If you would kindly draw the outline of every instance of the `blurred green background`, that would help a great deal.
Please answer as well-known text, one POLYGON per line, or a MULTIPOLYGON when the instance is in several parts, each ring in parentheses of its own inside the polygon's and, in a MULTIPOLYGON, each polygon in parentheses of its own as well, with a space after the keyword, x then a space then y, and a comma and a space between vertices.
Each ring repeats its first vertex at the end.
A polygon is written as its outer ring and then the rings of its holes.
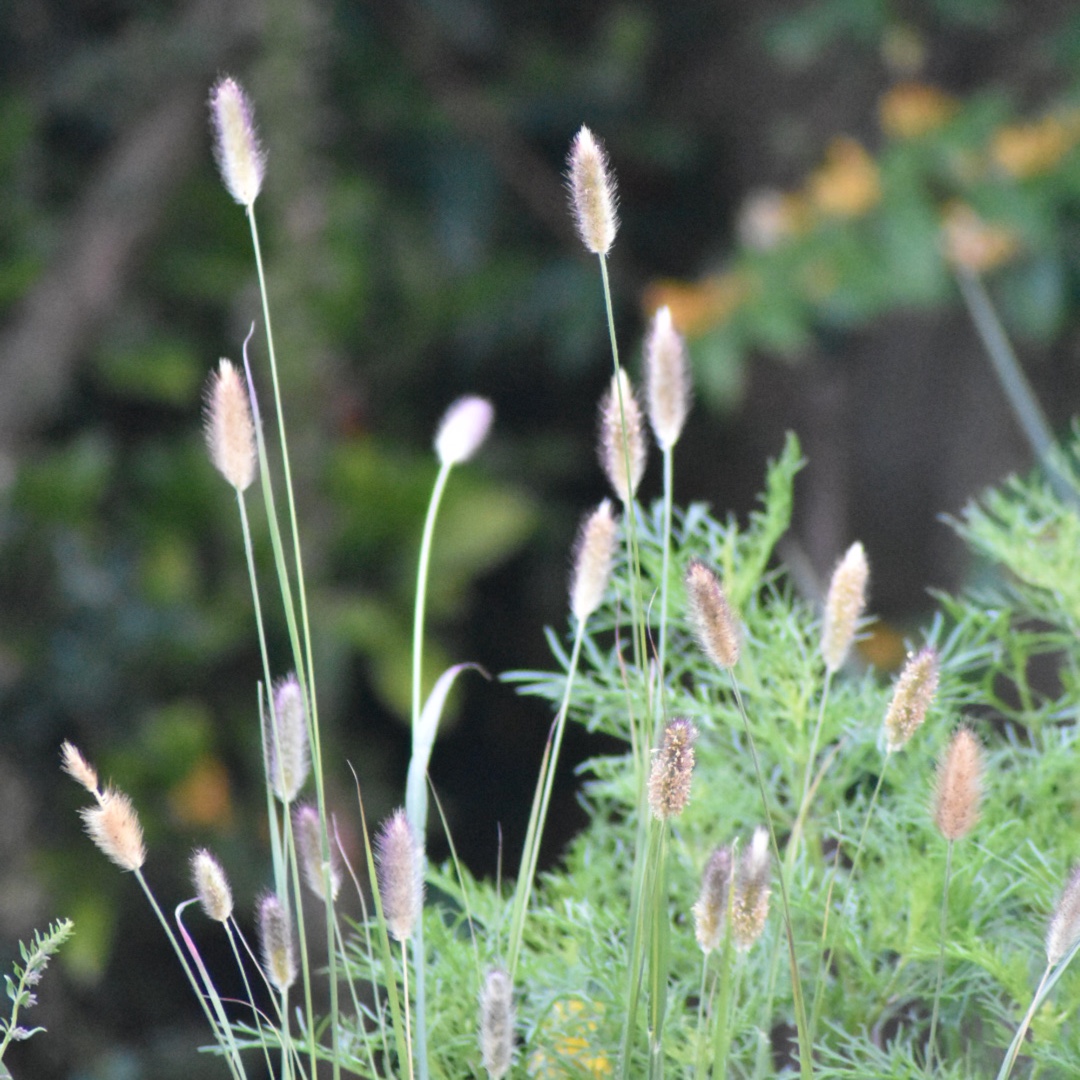
MULTIPOLYGON (((582 121, 605 139, 619 182, 622 226, 610 259, 616 319, 632 372, 649 310, 666 301, 691 340, 698 402, 677 459, 677 497, 745 513, 787 428, 797 430, 808 458, 786 560, 810 594, 847 542, 861 537, 873 562, 873 609, 887 620, 873 659, 888 667, 905 630, 930 608, 926 587, 959 587, 967 570, 963 550, 940 517, 1030 458, 960 303, 949 258, 983 274, 1033 383, 1059 433, 1080 404, 1077 330, 1080 172, 1080 17, 1059 2, 1005 0, 517 3, 510 0, 322 1, 7 0, 0 20, 0 958, 54 916, 73 917, 77 934, 45 981, 32 1020, 50 1030, 7 1054, 15 1077, 136 1080, 221 1074, 192 1049, 206 1037, 192 999, 137 889, 79 834, 80 791, 58 772, 59 742, 69 737, 137 802, 151 853, 146 872, 167 911, 188 894, 186 859, 193 845, 211 845, 228 868, 242 912, 269 878, 254 691, 260 672, 233 495, 207 463, 201 436, 201 386, 219 355, 234 357, 259 308, 245 220, 215 176, 205 117, 208 88, 220 72, 235 74, 252 94, 270 163, 260 213, 299 493, 333 804, 353 841, 358 828, 347 760, 357 768, 372 818, 402 800, 409 629, 417 542, 435 465, 429 444, 440 414, 459 393, 484 393, 497 405, 496 432, 477 460, 454 475, 440 524, 431 592, 431 668, 471 659, 492 672, 547 663, 543 626, 564 627, 567 556, 578 516, 605 493, 592 449, 596 404, 611 369, 597 267, 575 241, 564 201, 564 153, 582 121)), ((478 872, 513 871, 548 716, 498 683, 465 676, 432 766, 461 854, 478 872)), ((579 820, 569 765, 548 858, 579 820)), ((270 618, 275 655, 285 655, 282 621, 270 618)), ((265 373, 261 330, 252 357, 265 373)))

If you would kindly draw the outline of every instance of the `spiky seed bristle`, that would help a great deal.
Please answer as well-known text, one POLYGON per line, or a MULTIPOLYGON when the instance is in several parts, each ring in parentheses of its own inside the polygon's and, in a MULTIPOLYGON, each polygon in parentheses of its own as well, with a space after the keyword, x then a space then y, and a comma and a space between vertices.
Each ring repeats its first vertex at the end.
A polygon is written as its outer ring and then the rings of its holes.
POLYGON ((729 894, 732 877, 732 850, 726 846, 714 850, 703 873, 700 892, 692 910, 695 923, 695 936, 700 947, 706 955, 720 946, 727 918, 729 894))
POLYGON ((688 564, 685 577, 690 618, 701 648, 712 662, 723 668, 733 668, 737 662, 739 654, 739 636, 736 622, 721 585, 715 573, 701 561, 695 559, 688 564))
POLYGON ((939 678, 937 654, 932 647, 926 646, 916 654, 909 657, 896 683, 893 695, 885 717, 884 725, 887 750, 892 752, 903 747, 923 723, 937 690, 939 678))
POLYGON ((127 795, 113 788, 109 788, 98 795, 98 804, 80 810, 86 831, 92 840, 107 857, 124 870, 135 871, 141 868, 145 861, 146 854, 141 827, 134 806, 127 795))
POLYGON ((670 308, 665 305, 658 309, 654 317, 645 345, 646 390, 649 420, 658 445, 664 450, 672 449, 681 435, 690 407, 690 374, 683 337, 674 329, 670 308))
POLYGON ((291 674, 278 681, 274 688, 271 713, 265 718, 266 773, 272 788, 282 802, 291 803, 298 795, 309 775, 310 762, 307 714, 303 691, 295 674, 291 674))
POLYGON ((757 827, 751 842, 740 860, 736 879, 732 910, 732 930, 736 947, 743 951, 747 950, 757 941, 764 929, 769 909, 771 860, 769 849, 769 833, 764 827, 757 827))
POLYGON ((654 817, 660 820, 668 820, 681 814, 689 801, 694 763, 694 753, 693 746, 698 734, 693 724, 687 719, 677 717, 668 722, 664 729, 661 744, 654 757, 649 777, 648 792, 649 805, 654 817))
POLYGON ((254 480, 257 469, 257 455, 255 431, 250 404, 244 382, 237 369, 228 359, 222 358, 208 385, 205 410, 205 436, 211 459, 215 467, 238 492, 244 492, 254 480))
POLYGON ((443 465, 455 465, 465 462, 474 455, 486 438, 494 418, 494 408, 488 400, 474 396, 467 396, 458 399, 448 408, 441 421, 435 439, 435 447, 438 458, 443 465))
POLYGON ((606 499, 583 520, 575 546, 574 565, 570 593, 571 611, 579 623, 583 623, 600 605, 611 574, 617 536, 617 525, 610 501, 606 499))
POLYGON ((403 809, 397 809, 384 824, 376 839, 377 877, 384 915, 389 932, 399 942, 405 942, 410 936, 422 909, 423 901, 423 862, 422 851, 403 809))
POLYGON ((268 980, 279 992, 285 992, 296 981, 297 969, 292 930, 287 912, 277 896, 267 892, 260 901, 258 908, 258 925, 264 970, 268 980))
POLYGON ((90 793, 96 796, 98 792, 98 773, 86 760, 78 749, 70 741, 65 741, 61 746, 62 769, 85 788, 90 793))
POLYGON ((865 607, 869 569, 863 545, 856 540, 848 549, 836 567, 831 578, 825 605, 821 639, 821 647, 827 672, 836 672, 842 667, 853 643, 859 620, 865 607))
POLYGON ((982 754, 978 739, 969 728, 961 727, 953 735, 937 771, 934 798, 934 820, 945 840, 955 841, 967 835, 977 823, 982 792, 983 769, 982 754))
POLYGON ((514 1042, 515 1014, 511 981, 507 972, 497 967, 487 971, 480 997, 480 1040, 483 1066, 492 1080, 501 1080, 511 1068, 514 1042))
POLYGON ((253 109, 249 98, 237 82, 229 77, 224 77, 215 84, 211 92, 209 105, 214 136, 214 153, 225 186, 236 202, 250 208, 260 192, 265 172, 265 154, 260 144, 255 130, 253 109))
POLYGON ((233 910, 233 899, 230 886, 224 871, 217 859, 206 849, 197 849, 191 857, 191 873, 198 900, 206 915, 212 920, 224 923, 230 918, 233 910))
POLYGON ((625 371, 621 367, 612 380, 601 402, 600 413, 599 459, 615 493, 624 505, 629 505, 636 493, 644 472, 646 457, 646 445, 641 410, 625 371))
POLYGON ((615 185, 605 150, 589 129, 583 125, 573 140, 568 161, 568 174, 572 211, 579 235, 587 250, 606 257, 612 245, 618 228, 615 185))

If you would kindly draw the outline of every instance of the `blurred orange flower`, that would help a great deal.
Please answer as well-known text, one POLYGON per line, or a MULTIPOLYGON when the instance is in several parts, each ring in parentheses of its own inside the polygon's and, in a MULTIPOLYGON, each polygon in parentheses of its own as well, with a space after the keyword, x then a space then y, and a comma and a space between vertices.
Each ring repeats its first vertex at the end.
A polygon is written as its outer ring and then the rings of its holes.
POLYGON ((976 274, 987 272, 1008 261, 1019 251, 1020 243, 1017 234, 1006 226, 986 222, 969 205, 953 201, 945 209, 942 222, 943 240, 946 258, 955 265, 976 274))
POLYGON ((688 338, 698 337, 725 322, 753 291, 746 274, 731 272, 707 277, 698 282, 683 282, 672 280, 658 280, 647 286, 643 298, 643 306, 649 317, 664 305, 670 307, 674 327, 688 338))
POLYGON ((839 217, 856 217, 865 214, 879 202, 881 197, 880 175, 877 164, 862 145, 852 138, 841 136, 833 139, 827 150, 824 164, 811 174, 808 185, 809 196, 815 207, 823 213, 839 217))
POLYGON ((1022 179, 1052 170, 1077 142, 1077 132, 1074 125, 1067 126, 1058 116, 1047 116, 1039 120, 1024 124, 1012 125, 1000 129, 994 136, 991 147, 991 156, 998 167, 1013 178, 1022 179))
POLYGON ((168 799, 174 815, 181 824, 192 826, 220 826, 230 824, 232 817, 232 805, 228 773, 223 763, 216 758, 207 756, 199 759, 183 778, 169 790, 168 799))
POLYGON ((884 133, 891 138, 911 138, 921 136, 939 128, 955 114, 959 105, 954 98, 937 88, 926 84, 906 80, 895 85, 883 94, 879 102, 879 122, 884 133))

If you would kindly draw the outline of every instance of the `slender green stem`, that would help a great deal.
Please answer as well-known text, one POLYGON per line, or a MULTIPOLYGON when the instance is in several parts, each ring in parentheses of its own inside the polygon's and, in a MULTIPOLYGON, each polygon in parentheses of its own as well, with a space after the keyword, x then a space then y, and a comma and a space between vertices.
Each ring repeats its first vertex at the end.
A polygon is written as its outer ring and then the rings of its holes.
MULTIPOLYGON (((660 623, 658 639, 657 665, 659 689, 658 702, 662 705, 665 682, 668 611, 673 509, 673 452, 671 446, 663 449, 663 517, 662 562, 660 590, 660 623)), ((652 741, 658 738, 660 727, 663 723, 663 711, 662 707, 657 710, 657 719, 652 741)))
POLYGON ((933 1076, 933 1060, 935 1052, 935 1040, 943 982, 947 934, 948 900, 954 842, 950 839, 947 844, 947 849, 940 919, 940 944, 935 991, 932 1009, 932 1015, 926 1053, 926 1069, 928 1076, 933 1076))
POLYGON ((649 895, 650 900, 649 979, 650 1030, 649 1035, 650 1065, 650 1080, 662 1080, 664 1073, 663 1029, 665 1020, 669 963, 668 941, 670 928, 667 901, 667 822, 657 822, 659 836, 649 895))

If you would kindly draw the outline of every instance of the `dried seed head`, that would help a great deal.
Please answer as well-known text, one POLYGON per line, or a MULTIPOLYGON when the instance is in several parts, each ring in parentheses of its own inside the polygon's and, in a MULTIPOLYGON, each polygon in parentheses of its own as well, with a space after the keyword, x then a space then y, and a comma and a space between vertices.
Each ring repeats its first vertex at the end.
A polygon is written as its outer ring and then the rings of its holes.
POLYGON ((292 929, 287 911, 276 895, 267 892, 259 902, 257 920, 265 974, 272 986, 280 992, 285 992, 296 981, 297 971, 292 929))
POLYGON ((610 577, 616 544, 617 528, 610 501, 605 499, 582 523, 575 546, 574 567, 570 592, 570 604, 572 613, 579 622, 584 622, 600 605, 610 577))
POLYGON ((587 127, 582 126, 572 144, 568 161, 568 176, 572 209, 577 229, 585 246, 590 252, 603 256, 609 252, 617 232, 616 197, 614 179, 610 170, 607 156, 602 146, 587 127))
POLYGON ((480 1040, 483 1066, 492 1080, 501 1080, 511 1068, 514 1042, 515 1011, 513 1003, 512 986, 508 973, 498 967, 488 970, 480 996, 480 1040))
POLYGON ((699 560, 692 560, 688 566, 685 577, 690 617, 701 648, 709 658, 720 667, 731 668, 736 664, 739 654, 739 636, 736 622, 716 574, 699 560))
POLYGON ((625 372, 620 368, 601 401, 600 412, 599 456, 601 464, 617 496, 626 505, 633 499, 643 476, 646 456, 646 447, 641 410, 625 372))
POLYGON ((981 749, 977 738, 969 728, 961 727, 954 733, 937 771, 934 799, 934 821, 946 840, 954 841, 966 836, 974 827, 978 819, 982 788, 983 766, 981 749))
POLYGON ((96 796, 98 789, 98 775, 96 771, 85 759, 77 748, 70 741, 65 741, 62 745, 62 768, 90 793, 96 796))
POLYGON ((655 753, 649 777, 649 805, 654 816, 662 821, 678 816, 683 812, 689 800, 694 762, 693 745, 698 733, 692 722, 684 718, 674 718, 665 726, 660 747, 655 753))
POLYGON ((679 439, 690 407, 690 375, 684 341, 673 325, 670 309, 665 305, 656 312, 645 345, 646 388, 649 420, 657 442, 662 450, 670 450, 679 439))
POLYGON ((286 804, 294 800, 306 781, 310 768, 307 715, 302 688, 294 673, 275 684, 271 714, 265 718, 266 769, 269 782, 278 798, 286 804))
POLYGON ((771 890, 769 885, 771 866, 768 831, 760 826, 755 832, 750 845, 743 854, 739 864, 732 908, 732 929, 736 946, 743 951, 748 950, 761 935, 767 918, 771 890))
POLYGON ((219 80, 212 89, 209 102, 214 136, 215 157, 225 186, 234 199, 240 204, 250 208, 260 192, 265 172, 265 155, 255 132, 253 110, 250 100, 236 81, 228 76, 219 80))
POLYGON ((422 909, 424 888, 422 851, 403 809, 397 809, 385 823, 376 839, 377 875, 384 916, 391 935, 400 942, 406 941, 410 936, 422 909))
MULTIPOLYGON (((326 898, 324 883, 322 852, 322 829, 318 809, 310 804, 303 804, 296 807, 293 814, 293 829, 298 849, 300 865, 306 882, 313 893, 322 901, 326 898)), ((329 844, 329 873, 331 898, 336 900, 341 884, 341 874, 336 846, 331 838, 329 844)))
POLYGON ((237 369, 229 360, 222 358, 208 385, 205 408, 205 435, 212 462, 230 484, 240 492, 245 491, 255 478, 257 465, 255 431, 248 397, 244 382, 237 369))
POLYGON ((938 686, 938 665, 937 654, 932 647, 926 646, 916 654, 909 657, 896 683, 893 695, 884 722, 887 750, 891 752, 902 748, 923 723, 938 686))
POLYGON ((106 856, 124 870, 135 871, 141 868, 145 861, 146 855, 141 828, 136 812, 128 796, 111 788, 98 795, 98 804, 79 810, 86 830, 93 841, 106 856))
POLYGON ((693 907, 696 940, 706 955, 720 946, 727 918, 729 895, 732 877, 732 853, 730 847, 720 847, 713 851, 704 871, 699 896, 693 907))
POLYGON ((197 849, 191 859, 191 873, 198 900, 206 915, 213 920, 223 923, 229 919, 233 910, 233 899, 230 887, 224 871, 217 859, 207 849, 197 849))
POLYGON ((1080 937, 1080 862, 1074 866, 1048 926, 1046 941, 1046 948, 1049 966, 1055 966, 1073 946, 1080 937))
POLYGON ((835 672, 843 666, 854 638, 858 623, 865 606, 869 569, 862 543, 854 542, 833 571, 826 600, 821 641, 821 647, 827 671, 835 672))
POLYGON ((483 443, 490 429, 494 416, 493 405, 485 399, 474 396, 466 396, 458 399, 448 408, 441 421, 435 439, 435 447, 438 458, 443 465, 457 465, 470 459, 483 443))

